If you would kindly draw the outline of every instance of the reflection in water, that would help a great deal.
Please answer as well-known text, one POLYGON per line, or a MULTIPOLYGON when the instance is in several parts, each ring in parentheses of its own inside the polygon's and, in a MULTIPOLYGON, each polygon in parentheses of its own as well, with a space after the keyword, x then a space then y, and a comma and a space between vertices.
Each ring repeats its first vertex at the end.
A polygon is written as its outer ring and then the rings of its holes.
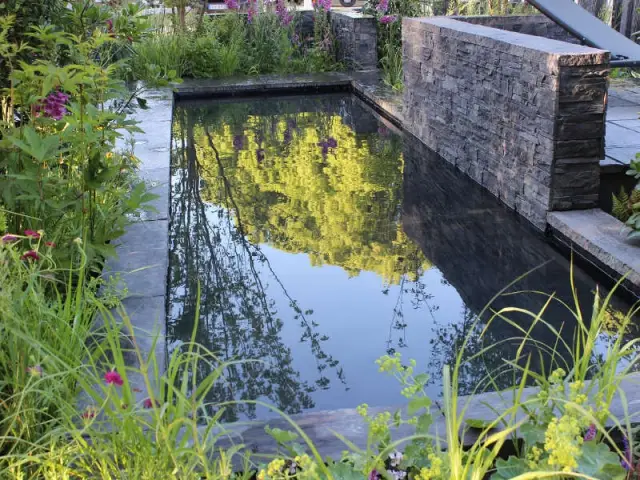
MULTIPOLYGON (((521 334, 514 328, 497 322, 480 338, 476 316, 498 291, 531 268, 541 267, 518 283, 517 289, 555 292, 564 299, 570 297, 568 263, 486 193, 417 144, 388 129, 353 96, 333 95, 178 105, 175 111, 172 185, 168 336, 175 346, 190 340, 199 307, 196 341, 225 360, 255 360, 231 366, 208 400, 213 401, 262 399, 289 413, 369 404, 395 404, 403 402, 393 381, 377 375, 374 360, 380 355, 400 350, 432 371, 431 395, 439 395, 441 367, 454 359, 466 335, 471 339, 469 351, 480 352, 487 343, 499 345, 486 355, 467 364, 462 377, 465 394, 489 371, 516 355, 516 342, 504 340, 521 334)), ((545 302, 542 296, 530 294, 496 298, 495 308, 510 305, 535 310, 545 302)), ((567 313, 554 305, 547 315, 566 341, 574 335, 567 313)), ((240 404, 226 411, 226 421, 268 415, 252 405, 240 404)), ((581 299, 588 306, 594 282, 578 271, 575 282, 581 299)), ((532 334, 542 342, 553 342, 548 329, 536 328, 532 334)), ((545 356, 535 354, 531 362, 540 370, 545 356)), ((524 326, 529 320, 523 317, 517 321, 524 326)))

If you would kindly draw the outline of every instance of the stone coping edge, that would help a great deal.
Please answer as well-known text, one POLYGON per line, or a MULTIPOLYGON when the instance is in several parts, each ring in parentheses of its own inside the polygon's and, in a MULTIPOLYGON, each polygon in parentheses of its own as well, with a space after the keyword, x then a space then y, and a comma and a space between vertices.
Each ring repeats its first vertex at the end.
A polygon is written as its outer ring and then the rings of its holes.
POLYGON ((570 249, 576 253, 586 262, 607 275, 613 285, 624 277, 620 286, 622 293, 630 297, 640 298, 640 239, 627 239, 629 229, 622 222, 600 209, 590 209, 588 210, 560 211, 549 212, 547 216, 548 232, 554 244, 564 250, 570 249))

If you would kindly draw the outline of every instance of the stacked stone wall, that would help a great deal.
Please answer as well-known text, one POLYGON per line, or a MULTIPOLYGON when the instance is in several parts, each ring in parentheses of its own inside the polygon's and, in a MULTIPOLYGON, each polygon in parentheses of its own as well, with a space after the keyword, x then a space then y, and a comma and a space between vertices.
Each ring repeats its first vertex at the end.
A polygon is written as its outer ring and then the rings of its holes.
POLYGON ((604 156, 604 136, 609 53, 578 45, 466 23, 443 17, 427 19, 407 19, 403 20, 404 106, 404 127, 425 144, 528 219, 538 228, 545 229, 547 211, 598 207, 599 161, 604 156))

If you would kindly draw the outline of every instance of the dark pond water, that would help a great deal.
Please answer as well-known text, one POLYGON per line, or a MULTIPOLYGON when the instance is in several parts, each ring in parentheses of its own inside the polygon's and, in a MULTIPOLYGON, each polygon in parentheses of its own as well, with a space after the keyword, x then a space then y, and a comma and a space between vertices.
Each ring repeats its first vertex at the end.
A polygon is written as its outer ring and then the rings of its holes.
MULTIPOLYGON (((536 269, 492 302, 495 309, 511 306, 538 311, 548 299, 531 291, 553 293, 565 301, 571 300, 570 263, 514 214, 443 160, 380 120, 356 97, 339 94, 177 104, 174 114, 168 329, 170 349, 190 340, 196 318, 198 283, 200 295, 197 341, 224 359, 259 360, 227 369, 224 380, 212 393, 210 402, 245 399, 264 400, 289 413, 353 407, 359 404, 394 405, 404 402, 398 382, 377 372, 376 358, 398 352, 430 374, 429 394, 440 396, 442 366, 453 363, 465 337, 469 337, 468 353, 473 354, 492 344, 495 348, 465 365, 461 377, 461 394, 471 393, 477 385, 488 386, 485 375, 517 355, 519 330, 498 319, 483 331, 490 315, 478 316, 488 302, 502 289, 527 272, 536 269)), ((577 323, 568 311, 555 302, 545 311, 545 318, 570 343, 577 323)), ((587 317, 596 283, 579 269, 574 269, 575 287, 587 317)), ((268 417, 271 413, 247 404, 227 409, 225 420, 268 417)), ((538 325, 531 334, 541 345, 554 346, 558 338, 548 329, 538 325)), ((532 367, 539 370, 547 357, 540 349, 530 345, 532 367)), ((525 329, 532 323, 528 317, 509 315, 525 329)), ((505 387, 511 375, 497 378, 497 386, 505 387)))

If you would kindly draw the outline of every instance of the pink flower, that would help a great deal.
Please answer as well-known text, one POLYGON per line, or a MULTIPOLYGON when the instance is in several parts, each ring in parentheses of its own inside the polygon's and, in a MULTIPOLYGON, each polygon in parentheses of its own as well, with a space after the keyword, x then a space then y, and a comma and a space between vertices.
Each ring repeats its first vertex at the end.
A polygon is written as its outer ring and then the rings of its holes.
POLYGON ((56 247, 56 244, 53 242, 47 241, 49 242, 45 242, 45 244, 47 247, 54 248, 56 247))
POLYGON ((24 235, 33 239, 39 239, 41 235, 36 231, 27 229, 27 230, 24 231, 24 235))
POLYGON ((37 377, 41 377, 43 373, 42 367, 39 365, 34 365, 36 366, 32 366, 28 367, 26 371, 31 375, 37 377))
POLYGON ((32 250, 26 252, 21 256, 21 260, 37 261, 40 260, 40 257, 36 251, 32 250))
POLYGON ((389 4, 389 0, 380 0, 380 1, 376 7, 376 9, 379 13, 383 13, 383 14, 387 12, 389 4))
POLYGON ((368 480, 379 480, 381 476, 378 473, 375 469, 371 471, 368 477, 368 480))
POLYGON ((16 236, 11 234, 6 234, 0 238, 0 241, 3 243, 8 243, 13 242, 18 240, 20 239, 16 236))
POLYGON ((387 15, 383 16, 379 19, 380 23, 384 24, 386 24, 384 25, 393 23, 397 20, 397 16, 393 15, 387 15))
POLYGON ((118 373, 114 370, 108 372, 104 374, 104 379, 107 384, 114 384, 118 386, 122 386, 123 384, 123 380, 120 374, 118 373))
MULTIPOLYGON (((150 397, 143 400, 143 407, 147 409, 149 409, 153 407, 153 403, 150 397)), ((160 404, 156 399, 155 401, 155 406, 159 408, 160 404)))
POLYGON ((111 19, 107 19, 106 22, 108 32, 111 33, 113 32, 113 21, 111 19))
POLYGON ((224 2, 229 10, 237 10, 239 9, 239 5, 237 0, 224 0, 224 2))

